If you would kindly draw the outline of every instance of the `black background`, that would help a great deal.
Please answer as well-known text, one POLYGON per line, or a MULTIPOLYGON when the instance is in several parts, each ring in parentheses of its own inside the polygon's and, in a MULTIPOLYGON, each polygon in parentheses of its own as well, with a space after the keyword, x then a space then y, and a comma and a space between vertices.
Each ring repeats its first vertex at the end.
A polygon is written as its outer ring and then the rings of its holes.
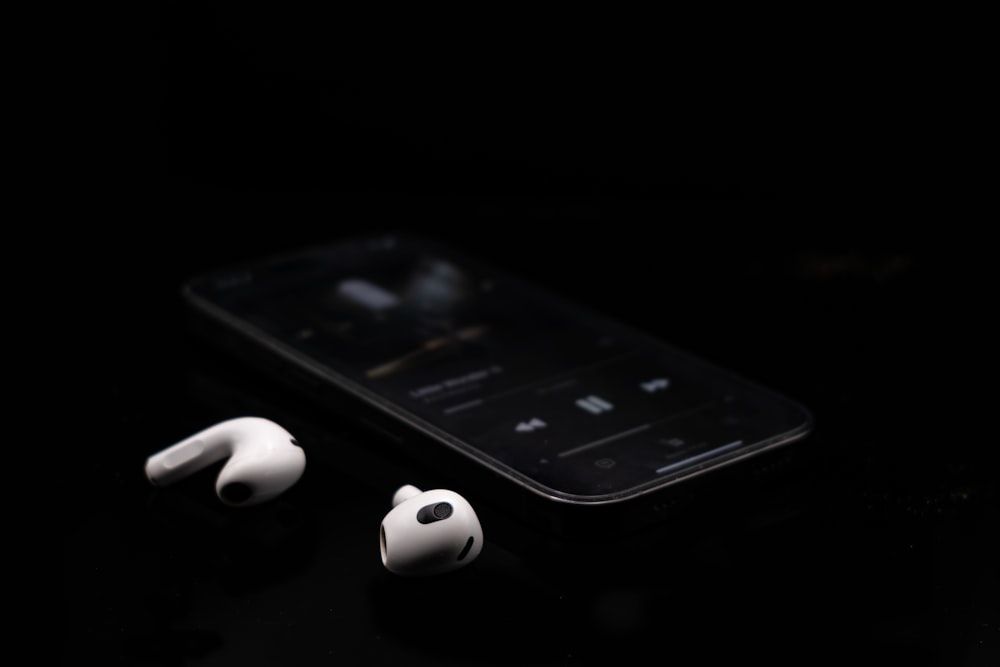
POLYGON ((131 664, 591 664, 619 660, 968 665, 996 664, 998 647, 996 461, 985 314, 996 307, 987 279, 992 254, 982 228, 987 192, 977 171, 979 91, 962 77, 964 59, 931 32, 911 42, 898 24, 824 31, 813 17, 757 17, 770 31, 742 22, 634 15, 360 17, 311 9, 220 3, 170 3, 138 19, 129 48, 113 51, 114 70, 78 100, 84 150, 71 152, 81 239, 60 298, 77 306, 67 352, 84 363, 58 394, 79 408, 83 436, 65 447, 63 660, 131 664), (434 472, 397 457, 202 347, 184 328, 178 286, 192 274, 239 260, 365 232, 394 230, 427 234, 593 305, 799 400, 816 414, 812 464, 764 508, 720 490, 721 513, 690 507, 682 531, 666 525, 643 541, 601 551, 564 549, 556 562, 489 539, 476 563, 447 577, 415 582, 396 579, 381 567, 374 538, 394 487, 409 481, 437 484, 434 472), (157 493, 141 475, 145 457, 201 427, 249 411, 296 423, 312 456, 303 480, 274 505, 240 512, 224 509, 211 494, 211 472, 157 493))

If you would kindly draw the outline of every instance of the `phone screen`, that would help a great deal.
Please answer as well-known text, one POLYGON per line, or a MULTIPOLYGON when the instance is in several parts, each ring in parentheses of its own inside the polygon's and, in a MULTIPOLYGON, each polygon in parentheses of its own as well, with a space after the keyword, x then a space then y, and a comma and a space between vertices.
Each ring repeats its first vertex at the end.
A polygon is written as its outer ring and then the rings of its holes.
POLYGON ((193 280, 188 289, 196 304, 247 331, 262 342, 387 411, 542 492, 567 499, 608 500, 642 492, 798 439, 809 430, 810 414, 799 405, 673 347, 450 250, 406 237, 385 236, 309 251, 193 280))

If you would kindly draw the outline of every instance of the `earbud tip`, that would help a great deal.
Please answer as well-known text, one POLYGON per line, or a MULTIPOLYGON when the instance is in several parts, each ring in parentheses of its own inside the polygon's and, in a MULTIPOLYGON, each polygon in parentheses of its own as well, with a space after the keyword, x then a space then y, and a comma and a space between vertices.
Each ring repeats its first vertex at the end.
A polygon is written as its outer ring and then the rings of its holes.
POLYGON ((394 494, 392 500, 392 506, 394 507, 411 498, 421 493, 420 489, 412 485, 406 484, 408 485, 401 486, 394 494))

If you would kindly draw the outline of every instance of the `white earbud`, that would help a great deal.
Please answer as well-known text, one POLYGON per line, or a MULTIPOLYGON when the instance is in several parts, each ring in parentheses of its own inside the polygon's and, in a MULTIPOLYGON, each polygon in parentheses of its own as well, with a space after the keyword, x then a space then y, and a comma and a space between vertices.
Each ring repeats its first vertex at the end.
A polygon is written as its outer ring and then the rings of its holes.
POLYGON ((384 518, 380 527, 380 542, 382 562, 389 571, 403 576, 420 576, 438 574, 457 569, 475 560, 483 547, 483 533, 478 517, 470 504, 462 496, 449 490, 437 489, 423 492, 409 484, 395 491, 392 502, 394 507, 384 518))
POLYGON ((256 417, 240 417, 215 424, 149 457, 145 465, 145 473, 154 486, 167 486, 228 456, 228 461, 221 470, 216 482, 216 493, 225 504, 235 507, 254 505, 274 498, 295 484, 304 472, 305 458, 303 450, 286 430, 272 421, 256 417))

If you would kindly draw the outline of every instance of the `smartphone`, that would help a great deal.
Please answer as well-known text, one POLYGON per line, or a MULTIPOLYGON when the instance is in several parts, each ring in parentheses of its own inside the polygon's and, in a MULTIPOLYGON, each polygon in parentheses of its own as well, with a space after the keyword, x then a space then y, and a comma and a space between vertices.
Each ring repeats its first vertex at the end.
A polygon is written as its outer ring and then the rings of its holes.
POLYGON ((404 235, 387 234, 348 240, 219 269, 193 278, 181 290, 200 333, 346 419, 371 427, 410 455, 425 460, 509 508, 535 526, 559 533, 614 532, 648 525, 685 494, 707 481, 720 482, 809 435, 813 419, 804 406, 675 346, 440 242, 404 235))

